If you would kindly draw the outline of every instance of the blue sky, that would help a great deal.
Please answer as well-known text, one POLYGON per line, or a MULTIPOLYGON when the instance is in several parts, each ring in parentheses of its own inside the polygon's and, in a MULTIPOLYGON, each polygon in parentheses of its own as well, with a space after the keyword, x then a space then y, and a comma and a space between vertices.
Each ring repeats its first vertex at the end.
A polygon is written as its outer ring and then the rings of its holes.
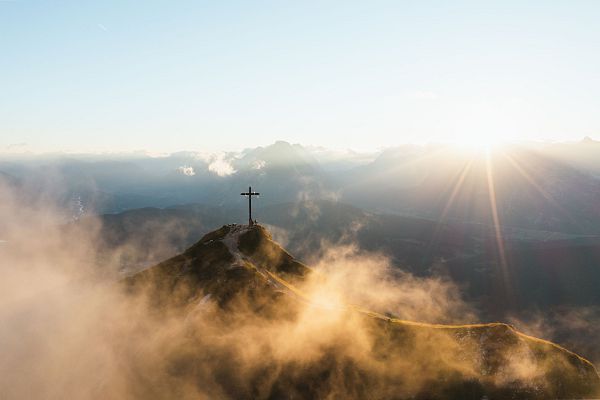
POLYGON ((154 151, 238 149, 282 140, 338 148, 371 149, 407 143, 470 141, 485 138, 512 140, 577 140, 587 135, 600 138, 600 1, 272 1, 56 1, 0 0, 0 149, 44 151, 124 151, 142 149, 154 151))

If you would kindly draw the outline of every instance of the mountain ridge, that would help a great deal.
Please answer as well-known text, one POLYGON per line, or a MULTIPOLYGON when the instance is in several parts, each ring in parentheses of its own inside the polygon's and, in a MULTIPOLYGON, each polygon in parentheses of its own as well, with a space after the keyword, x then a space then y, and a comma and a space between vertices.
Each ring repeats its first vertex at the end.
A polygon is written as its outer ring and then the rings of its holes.
MULTIPOLYGON (((520 333, 510 325, 501 323, 462 325, 429 324, 398 319, 348 304, 333 306, 316 301, 303 291, 315 276, 320 280, 320 273, 297 261, 273 240, 268 231, 262 226, 227 225, 209 233, 183 253, 125 279, 130 290, 149 290, 155 305, 174 304, 188 314, 209 300, 232 316, 236 316, 241 307, 260 322, 265 318, 272 323, 292 322, 306 308, 316 315, 335 320, 343 315, 340 325, 345 326, 347 320, 361 320, 356 331, 369 337, 371 344, 367 353, 369 362, 364 365, 347 364, 349 349, 329 356, 355 373, 367 376, 361 384, 374 393, 387 392, 380 398, 390 398, 388 388, 396 388, 401 394, 398 398, 420 397, 433 398, 481 398, 483 394, 495 398, 504 398, 508 394, 522 398, 583 397, 600 392, 600 379, 594 366, 584 358, 551 342, 520 333), (369 365, 392 366, 406 358, 415 361, 407 368, 414 373, 434 370, 430 382, 407 390, 404 375, 382 371, 369 365), (433 352, 436 347, 445 357, 438 358, 433 352)), ((320 378, 313 382, 314 388, 305 388, 303 378, 283 372, 277 376, 289 386, 277 389, 287 393, 297 393, 300 398, 320 397, 319 392, 331 384, 328 378, 320 378)), ((321 368, 318 363, 309 363, 300 375, 313 373, 321 368)), ((358 381, 349 378, 337 377, 343 380, 345 387, 358 385, 358 381)), ((279 398, 274 388, 263 398, 279 398)), ((346 332, 342 326, 341 332, 352 337, 356 332, 346 332)), ((279 368, 287 370, 288 364, 284 363, 279 368)), ((351 398, 362 398, 345 392, 351 398)))

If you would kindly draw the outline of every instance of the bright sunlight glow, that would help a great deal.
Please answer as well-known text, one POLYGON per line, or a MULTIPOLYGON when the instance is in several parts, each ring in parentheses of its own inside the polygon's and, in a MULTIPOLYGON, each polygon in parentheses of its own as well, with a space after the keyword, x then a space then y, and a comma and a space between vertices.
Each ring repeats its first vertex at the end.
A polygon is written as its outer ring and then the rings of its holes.
POLYGON ((474 152, 481 153, 485 153, 491 150, 492 148, 497 147, 502 143, 501 138, 488 135, 466 135, 459 137, 455 138, 451 143, 458 148, 468 150, 474 152))

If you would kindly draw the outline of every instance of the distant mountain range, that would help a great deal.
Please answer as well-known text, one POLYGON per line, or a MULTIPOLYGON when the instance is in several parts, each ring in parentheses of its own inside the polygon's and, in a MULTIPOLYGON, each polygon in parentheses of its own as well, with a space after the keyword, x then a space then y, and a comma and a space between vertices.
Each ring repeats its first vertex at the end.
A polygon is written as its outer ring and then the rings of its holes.
POLYGON ((241 207, 240 189, 251 184, 263 193, 261 204, 270 205, 307 200, 337 200, 370 211, 414 216, 437 220, 455 220, 489 224, 497 217, 499 224, 528 229, 573 233, 600 234, 600 147, 591 139, 579 143, 518 146, 514 145, 492 150, 488 158, 485 153, 475 153, 446 146, 402 146, 371 154, 336 152, 279 142, 269 146, 213 155, 191 152, 181 152, 162 157, 150 157, 139 154, 126 156, 60 156, 23 159, 0 157, 0 180, 9 180, 31 198, 35 198, 42 188, 45 201, 53 201, 68 213, 72 197, 80 198, 86 213, 111 213, 146 207, 169 207, 174 205, 195 203, 223 207, 241 207), (492 193, 496 214, 492 213, 492 193))

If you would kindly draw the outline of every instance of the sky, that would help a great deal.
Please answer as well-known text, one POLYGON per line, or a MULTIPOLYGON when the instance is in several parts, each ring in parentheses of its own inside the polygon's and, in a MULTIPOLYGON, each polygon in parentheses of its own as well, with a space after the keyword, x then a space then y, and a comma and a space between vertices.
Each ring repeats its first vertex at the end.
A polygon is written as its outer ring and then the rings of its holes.
POLYGON ((589 136, 600 140, 600 1, 594 1, 225 1, 60 1, 0 0, 0 151, 63 151, 94 152, 143 150, 163 152, 182 150, 234 150, 268 144, 278 140, 343 149, 369 150, 406 143, 491 141, 573 141, 589 136))

